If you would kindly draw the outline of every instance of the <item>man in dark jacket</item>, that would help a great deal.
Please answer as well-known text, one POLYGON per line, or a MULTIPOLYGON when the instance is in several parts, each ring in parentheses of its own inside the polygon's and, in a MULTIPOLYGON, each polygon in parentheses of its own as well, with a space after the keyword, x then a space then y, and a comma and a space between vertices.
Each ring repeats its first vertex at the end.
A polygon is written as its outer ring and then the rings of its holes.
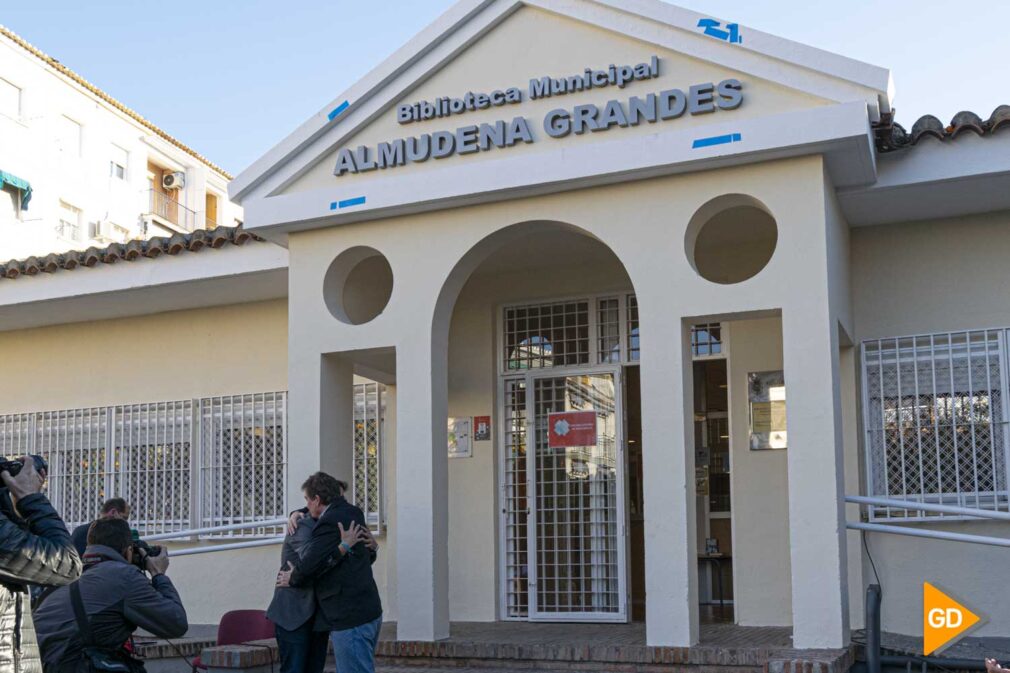
MULTIPOLYGON (((159 638, 174 638, 183 636, 188 628, 187 616, 178 593, 165 573, 168 566, 167 550, 163 549, 157 556, 147 556, 145 564, 152 577, 149 581, 143 571, 132 563, 134 549, 131 531, 127 522, 119 519, 100 519, 90 527, 84 562, 84 571, 77 583, 92 635, 91 646, 119 654, 123 645, 139 626, 159 638)), ((48 596, 36 610, 35 617, 43 663, 48 673, 76 670, 81 663, 83 640, 73 607, 71 587, 62 587, 48 596)))
MULTIPOLYGON (((328 635, 327 631, 314 631, 314 620, 316 608, 315 594, 311 585, 297 587, 276 587, 273 598, 267 611, 267 616, 275 625, 275 631, 280 657, 280 673, 322 673, 325 664, 328 635)), ((285 569, 296 559, 307 543, 317 522, 310 517, 304 517, 298 523, 294 530, 286 535, 282 548, 281 568, 285 569)))
POLYGON ((77 578, 81 571, 81 560, 73 546, 66 526, 44 495, 40 493, 44 478, 36 469, 33 459, 22 459, 24 466, 14 478, 5 470, 0 475, 10 497, 0 496, 6 501, 0 509, 0 673, 41 673, 42 669, 26 584, 63 585, 77 578))
MULTIPOLYGON (((113 518, 126 520, 129 518, 130 510, 128 503, 123 498, 117 497, 106 500, 103 504, 99 512, 99 519, 113 518)), ((93 521, 76 526, 71 535, 74 545, 79 554, 83 555, 87 546, 88 531, 93 521)))
POLYGON ((317 607, 315 630, 329 632, 339 673, 374 673, 374 656, 382 620, 381 600, 371 570, 374 554, 362 511, 344 499, 345 485, 329 475, 318 471, 302 485, 308 515, 318 520, 308 542, 296 558, 291 560, 290 571, 280 571, 277 586, 314 586, 317 607))

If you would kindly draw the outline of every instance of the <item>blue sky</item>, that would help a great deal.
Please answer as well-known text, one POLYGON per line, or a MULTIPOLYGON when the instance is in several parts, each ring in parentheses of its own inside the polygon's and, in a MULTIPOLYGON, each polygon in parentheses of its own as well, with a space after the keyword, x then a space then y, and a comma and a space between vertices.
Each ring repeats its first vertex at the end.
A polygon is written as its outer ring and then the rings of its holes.
MULTIPOLYGON (((166 4, 133 0, 38 0, 2 3, 0 22, 231 172, 240 171, 449 7, 452 0, 289 0, 284 3, 262 0, 177 0, 166 4)), ((937 0, 837 0, 828 3, 803 0, 682 0, 682 6, 892 69, 896 84, 898 120, 907 127, 922 114, 931 113, 946 122, 960 109, 971 109, 985 117, 1000 103, 1010 103, 1010 69, 1006 68, 1005 26, 1010 25, 1010 2, 987 2, 983 11, 969 11, 966 5, 937 0)))

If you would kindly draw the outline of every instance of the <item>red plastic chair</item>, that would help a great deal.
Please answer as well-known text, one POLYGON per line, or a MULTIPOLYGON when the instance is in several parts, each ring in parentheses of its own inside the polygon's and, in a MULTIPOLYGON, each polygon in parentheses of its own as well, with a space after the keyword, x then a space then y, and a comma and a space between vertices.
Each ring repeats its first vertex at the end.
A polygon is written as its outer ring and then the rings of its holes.
MULTIPOLYGON (((265 610, 235 610, 224 614, 219 625, 216 645, 221 646, 245 643, 251 641, 270 639, 275 638, 275 628, 273 623, 267 619, 265 610)), ((207 670, 207 666, 202 661, 198 655, 193 661, 193 670, 207 670)))

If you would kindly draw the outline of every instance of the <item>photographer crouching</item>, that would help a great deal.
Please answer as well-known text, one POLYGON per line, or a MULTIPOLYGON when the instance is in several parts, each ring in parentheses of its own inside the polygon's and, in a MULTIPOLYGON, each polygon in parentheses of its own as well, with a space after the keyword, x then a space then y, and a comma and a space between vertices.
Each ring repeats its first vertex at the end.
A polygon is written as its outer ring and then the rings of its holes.
POLYGON ((48 467, 41 457, 33 456, 14 460, 0 459, 0 473, 4 486, 0 491, 0 672, 41 673, 42 669, 30 607, 28 585, 59 586, 77 579, 81 571, 81 560, 73 546, 66 526, 41 490, 48 467))
POLYGON ((167 550, 134 540, 128 523, 121 519, 108 518, 95 521, 88 531, 83 574, 78 581, 49 595, 36 610, 35 618, 42 658, 46 673, 83 673, 91 671, 118 671, 137 673, 145 670, 141 661, 132 658, 124 646, 138 626, 159 638, 173 638, 183 636, 188 628, 187 616, 178 593, 165 573, 169 564, 167 550), (144 573, 144 569, 151 574, 149 581, 144 573))

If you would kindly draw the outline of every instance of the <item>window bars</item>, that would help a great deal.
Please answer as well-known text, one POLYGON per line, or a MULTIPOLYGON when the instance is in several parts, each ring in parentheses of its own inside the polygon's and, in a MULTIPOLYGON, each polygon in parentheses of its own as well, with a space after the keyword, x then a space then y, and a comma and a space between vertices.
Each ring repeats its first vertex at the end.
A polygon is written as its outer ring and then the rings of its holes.
POLYGON ((723 348, 722 327, 721 323, 709 323, 707 324, 697 324, 691 326, 691 336, 692 354, 696 359, 698 358, 723 355, 723 348))
MULTIPOLYGON (((287 392, 204 398, 199 401, 200 445, 201 527, 207 527, 252 522, 280 517, 286 514, 285 498, 287 442, 287 392)), ((256 537, 281 534, 283 530, 278 526, 221 533, 225 537, 256 537)))
MULTIPOLYGON (((1006 426, 1007 421, 1006 330, 992 329, 873 340, 862 343, 863 404, 868 492, 872 496, 998 511, 1010 509, 1007 486, 1008 450, 1006 426)), ((937 512, 914 511, 896 507, 871 506, 870 520, 923 520, 959 517, 937 512)))
MULTIPOLYGON (((103 499, 116 496, 125 498, 132 508, 131 523, 142 534, 157 534, 282 517, 286 514, 285 496, 287 392, 273 392, 219 397, 29 413, 0 416, 0 455, 14 456, 37 452, 47 459, 50 469, 47 494, 70 527, 93 520, 103 499)), ((280 533, 280 528, 262 528, 220 534, 227 537, 258 537, 280 533)))
POLYGON ((352 487, 352 496, 354 503, 364 512, 368 525, 376 532, 381 532, 384 523, 381 492, 383 426, 385 411, 384 385, 373 383, 354 384, 353 482, 352 487))
POLYGON ((502 373, 522 371, 526 369, 604 364, 633 363, 639 361, 639 335, 637 299, 633 293, 624 295, 593 297, 546 303, 506 306, 502 314, 502 373))

